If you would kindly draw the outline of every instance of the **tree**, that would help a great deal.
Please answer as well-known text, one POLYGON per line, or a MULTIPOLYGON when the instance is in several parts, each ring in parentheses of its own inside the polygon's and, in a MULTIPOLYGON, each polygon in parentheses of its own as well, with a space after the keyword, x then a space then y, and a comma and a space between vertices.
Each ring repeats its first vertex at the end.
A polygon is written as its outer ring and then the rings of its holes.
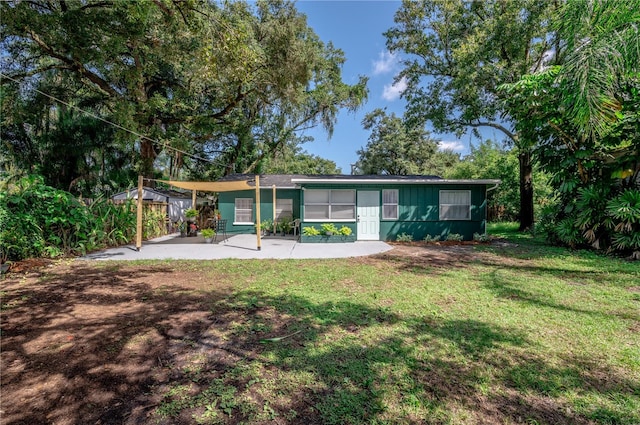
POLYGON ((298 144, 291 144, 282 147, 273 157, 268 159, 262 167, 262 172, 269 174, 297 174, 320 175, 340 174, 341 170, 333 161, 319 157, 320 156, 310 154, 302 150, 298 144))
MULTIPOLYGON (((249 58, 250 66, 242 72, 225 77, 218 91, 228 92, 228 97, 236 96, 238 102, 235 109, 220 120, 207 120, 207 110, 202 111, 201 137, 205 140, 205 149, 215 153, 221 163, 226 164, 223 174, 254 172, 263 160, 273 155, 284 145, 299 140, 296 133, 320 124, 331 137, 339 109, 345 108, 354 112, 367 97, 366 78, 362 76, 354 86, 342 83, 340 70, 345 60, 343 52, 330 44, 324 45, 306 22, 305 16, 299 13, 291 2, 264 2, 257 2, 256 17, 251 17, 248 6, 235 2, 223 16, 228 22, 227 27, 238 27, 236 14, 244 17, 243 34, 250 49, 242 55, 249 58)), ((220 75, 212 75, 216 82, 220 80, 220 75)))
MULTIPOLYGON (((492 140, 486 140, 475 146, 471 146, 470 153, 443 175, 447 178, 462 179, 498 179, 502 182, 496 189, 488 193, 488 207, 490 219, 500 221, 516 221, 519 213, 519 184, 518 155, 516 149, 505 149, 492 140)), ((550 189, 546 183, 548 179, 546 175, 534 167, 534 177, 538 183, 534 201, 537 212, 540 206, 544 204, 550 193, 550 189)))
MULTIPOLYGON (((133 152, 116 143, 113 136, 115 128, 95 118, 81 113, 63 104, 59 104, 38 92, 27 98, 21 95, 17 83, 3 85, 0 89, 0 140, 0 153, 6 166, 10 164, 28 174, 41 174, 48 185, 92 197, 127 186, 136 179, 131 163, 133 152)), ((47 77, 36 82, 38 89, 44 93, 53 93, 57 98, 69 100, 70 96, 75 95, 83 108, 97 115, 101 107, 90 98, 81 98, 78 94, 83 89, 72 82, 50 85, 47 77)))
POLYGON ((414 127, 410 126, 395 114, 387 115, 386 110, 376 109, 364 117, 363 124, 364 128, 371 131, 367 146, 357 151, 359 158, 356 164, 357 169, 364 174, 412 175, 433 173, 433 159, 437 149, 437 142, 433 140, 423 126, 414 127))
POLYGON ((352 86, 343 83, 339 74, 345 55, 339 50, 323 44, 290 1, 258 1, 254 7, 244 2, 153 1, 117 2, 66 0, 34 0, 29 2, 13 1, 2 3, 2 48, 16 60, 2 68, 2 72, 35 86, 48 74, 54 82, 72 80, 82 86, 84 96, 99 99, 103 108, 115 122, 135 133, 119 131, 115 134, 139 151, 139 171, 147 177, 155 177, 154 162, 163 150, 170 151, 171 173, 186 165, 197 171, 201 166, 186 162, 217 159, 216 167, 227 172, 249 171, 280 144, 292 140, 291 133, 310 126, 323 125, 330 133, 340 108, 356 109, 367 96, 365 77, 352 86), (277 137, 260 141, 257 129, 267 126, 279 129, 277 137), (193 152, 206 154, 189 156, 193 152))
POLYGON ((553 176, 552 181, 557 190, 555 201, 548 210, 543 228, 551 240, 573 246, 590 245, 596 248, 636 251, 634 255, 640 257, 640 191, 638 187, 640 172, 640 78, 638 60, 638 27, 640 2, 570 1, 564 7, 556 22, 560 35, 572 49, 566 63, 539 73, 524 76, 518 82, 504 86, 505 100, 518 119, 519 129, 539 138, 535 153, 540 162, 553 176))
POLYGON ((388 49, 405 53, 404 68, 396 78, 407 81, 407 88, 403 95, 408 100, 407 116, 417 123, 430 122, 437 131, 461 133, 468 129, 476 130, 481 127, 490 127, 498 130, 518 149, 520 176, 520 229, 525 229, 533 225, 533 191, 531 149, 533 142, 520 136, 513 126, 513 118, 500 101, 501 97, 498 87, 502 84, 516 81, 523 75, 544 65, 551 57, 556 60, 564 53, 561 46, 553 45, 548 22, 556 7, 555 3, 532 0, 513 2, 497 1, 479 1, 465 2, 457 0, 429 1, 404 0, 395 17, 396 26, 385 33, 388 49))
POLYGON ((85 91, 84 95, 99 98, 121 125, 143 135, 134 137, 127 133, 118 133, 119 137, 139 145, 140 171, 147 176, 153 176, 153 162, 158 152, 164 148, 154 140, 163 138, 171 126, 177 126, 178 117, 189 99, 185 83, 193 74, 193 64, 184 58, 196 57, 204 42, 198 37, 196 20, 202 19, 184 3, 165 3, 148 1, 132 2, 70 1, 60 0, 56 2, 34 0, 29 2, 2 2, 2 48, 15 58, 14 67, 2 70, 14 78, 30 79, 34 85, 43 75, 55 75, 60 82, 70 79, 81 84, 85 91))
POLYGON ((568 55, 559 70, 558 81, 562 90, 560 103, 566 110, 566 115, 577 129, 580 137, 595 139, 603 137, 609 132, 610 124, 618 120, 622 105, 620 95, 624 90, 625 80, 631 75, 640 73, 640 0, 619 1, 615 0, 568 0, 560 12, 555 21, 559 39, 566 43, 568 55))

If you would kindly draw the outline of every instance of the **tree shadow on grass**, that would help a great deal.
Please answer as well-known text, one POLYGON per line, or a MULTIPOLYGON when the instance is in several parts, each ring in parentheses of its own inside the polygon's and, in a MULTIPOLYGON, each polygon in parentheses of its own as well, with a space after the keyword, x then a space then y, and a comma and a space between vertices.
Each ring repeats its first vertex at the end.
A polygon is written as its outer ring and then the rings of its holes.
MULTIPOLYGON (((79 265, 26 284, 16 281, 4 288, 2 332, 3 423, 109 424, 180 423, 263 423, 271 421, 294 424, 445 423, 455 420, 455 407, 462 407, 473 416, 469 422, 488 423, 535 421, 540 423, 575 424, 588 423, 587 419, 567 411, 557 397, 567 390, 606 391, 632 397, 638 384, 606 368, 571 356, 553 361, 535 356, 521 357, 531 345, 525 334, 474 320, 449 320, 403 316, 384 309, 346 301, 317 303, 296 295, 274 295, 259 291, 233 291, 224 287, 203 288, 197 273, 190 275, 194 282, 185 281, 185 275, 168 266, 93 268, 79 265), (611 385, 603 386, 603 375, 611 385)), ((635 418, 616 411, 608 414, 625 424, 635 418)))
MULTIPOLYGON (((613 316, 626 320, 640 321, 640 312, 636 309, 624 309, 619 305, 614 309, 609 309, 605 311, 598 309, 592 310, 571 305, 561 303, 554 301, 553 297, 540 294, 524 288, 522 285, 514 284, 511 280, 500 276, 499 268, 481 278, 485 287, 490 290, 498 297, 523 304, 543 308, 548 308, 564 312, 578 313, 590 316, 600 317, 606 319, 613 316)), ((629 298, 632 298, 632 294, 629 294, 629 298)))

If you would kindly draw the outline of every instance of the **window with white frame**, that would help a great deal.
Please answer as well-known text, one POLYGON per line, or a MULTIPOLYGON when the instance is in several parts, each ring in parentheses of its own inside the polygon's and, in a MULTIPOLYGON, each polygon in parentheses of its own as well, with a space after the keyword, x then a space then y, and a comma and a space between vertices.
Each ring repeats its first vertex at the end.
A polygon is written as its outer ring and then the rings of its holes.
POLYGON ((253 198, 235 198, 234 224, 253 224, 253 208, 252 210, 253 202, 253 198))
POLYGON ((293 199, 276 199, 276 220, 280 220, 284 218, 293 218, 293 199))
POLYGON ((471 190, 440 190, 439 195, 439 220, 471 220, 471 190))
POLYGON ((355 220, 356 212, 356 199, 355 190, 329 190, 309 189, 305 191, 304 216, 305 221, 335 220, 339 221, 355 220))
POLYGON ((382 201, 383 205, 382 218, 389 220, 398 220, 398 207, 399 191, 396 189, 387 189, 382 191, 382 201))

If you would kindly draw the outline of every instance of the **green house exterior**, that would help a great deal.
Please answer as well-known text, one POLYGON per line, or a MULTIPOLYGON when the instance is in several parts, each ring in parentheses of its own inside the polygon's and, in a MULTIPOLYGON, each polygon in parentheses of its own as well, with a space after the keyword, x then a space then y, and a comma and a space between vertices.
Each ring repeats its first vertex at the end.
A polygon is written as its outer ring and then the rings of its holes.
MULTIPOLYGON (((346 226, 352 229, 352 235, 348 240, 371 240, 394 241, 400 235, 410 235, 415 240, 423 240, 427 235, 443 238, 450 234, 459 234, 466 240, 472 240, 475 233, 483 234, 486 230, 486 206, 487 192, 498 186, 499 180, 448 180, 433 176, 332 175, 328 176, 282 175, 265 175, 260 177, 260 220, 274 219, 273 196, 275 186, 277 218, 300 219, 300 230, 312 226, 319 230, 323 223, 334 223, 338 228, 346 226)), ((254 191, 221 192, 218 199, 220 211, 223 217, 229 218, 227 233, 244 233, 255 232, 256 207, 254 191)), ((302 236, 301 242, 330 241, 326 237, 322 240, 302 236)), ((229 179, 254 179, 254 176, 229 176, 229 179)))

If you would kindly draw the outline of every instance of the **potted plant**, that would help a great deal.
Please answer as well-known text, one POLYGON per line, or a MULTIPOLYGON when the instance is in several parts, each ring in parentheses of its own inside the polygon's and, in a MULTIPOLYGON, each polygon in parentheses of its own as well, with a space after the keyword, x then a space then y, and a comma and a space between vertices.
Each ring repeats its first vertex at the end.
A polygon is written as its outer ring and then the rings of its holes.
POLYGON ((324 223, 322 224, 321 225, 321 230, 322 234, 329 236, 336 234, 339 232, 336 226, 332 223, 324 223))
POLYGON ((279 224, 280 226, 280 230, 283 236, 288 234, 291 230, 293 226, 292 225, 292 221, 289 217, 284 217, 279 224))
POLYGON ((261 232, 262 236, 269 236, 273 226, 273 224, 272 220, 268 219, 267 219, 260 222, 261 232))
POLYGON ((185 237, 187 233, 187 223, 181 220, 178 223, 178 229, 180 233, 180 237, 185 237))
POLYGON ((198 215, 198 213, 197 209, 192 208, 188 208, 190 209, 185 210, 185 216, 187 219, 187 221, 193 222, 198 215))
POLYGON ((215 231, 213 229, 209 228, 204 228, 201 233, 204 238, 206 243, 212 243, 215 235, 215 231))

